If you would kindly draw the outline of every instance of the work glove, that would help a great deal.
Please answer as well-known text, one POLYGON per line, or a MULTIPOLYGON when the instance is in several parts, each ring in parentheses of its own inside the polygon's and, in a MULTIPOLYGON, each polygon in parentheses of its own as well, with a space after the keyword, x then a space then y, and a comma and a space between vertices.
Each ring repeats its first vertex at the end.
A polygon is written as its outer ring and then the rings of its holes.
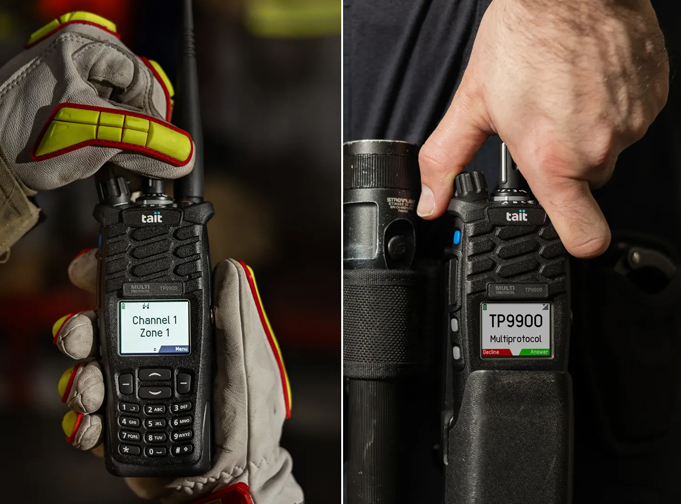
MULTIPOLYGON (((299 504, 303 502, 303 494, 292 474, 292 461, 288 452, 279 446, 283 423, 290 414, 290 390, 280 352, 260 299, 252 270, 242 262, 225 260, 216 265, 214 273, 215 347, 217 366, 213 392, 214 453, 212 469, 202 476, 172 479, 156 478, 128 478, 127 482, 137 495, 146 498, 159 498, 163 504, 196 502, 216 504, 299 504)), ((100 451, 103 437, 103 417, 98 411, 104 402, 105 386, 100 366, 97 361, 99 349, 95 312, 81 312, 64 316, 53 327, 54 342, 63 353, 75 359, 84 359, 63 374, 59 384, 59 394, 71 410, 65 415, 62 425, 68 441, 78 449, 100 451)), ((96 248, 76 256, 69 268, 69 276, 74 284, 91 292, 95 292, 97 267, 96 248)))
POLYGON ((108 161, 142 175, 168 179, 178 178, 190 172, 194 163, 193 143, 189 134, 169 124, 173 91, 169 80, 158 64, 136 56, 119 40, 115 24, 99 16, 84 12, 74 12, 63 16, 34 33, 24 51, 0 68, 0 257, 38 221, 39 210, 29 198, 41 190, 53 189, 92 175, 108 161))

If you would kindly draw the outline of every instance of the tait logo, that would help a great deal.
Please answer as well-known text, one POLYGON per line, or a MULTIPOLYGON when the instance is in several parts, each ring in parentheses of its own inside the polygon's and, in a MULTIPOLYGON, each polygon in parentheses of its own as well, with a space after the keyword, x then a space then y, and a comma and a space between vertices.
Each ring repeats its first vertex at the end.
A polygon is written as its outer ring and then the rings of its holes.
POLYGON ((162 223, 162 217, 161 212, 157 211, 152 213, 154 214, 152 215, 146 215, 142 214, 141 217, 142 223, 162 223))
POLYGON ((517 221, 527 222, 527 217, 526 210, 524 209, 519 209, 517 213, 510 212, 506 212, 506 220, 510 222, 519 222, 517 221))

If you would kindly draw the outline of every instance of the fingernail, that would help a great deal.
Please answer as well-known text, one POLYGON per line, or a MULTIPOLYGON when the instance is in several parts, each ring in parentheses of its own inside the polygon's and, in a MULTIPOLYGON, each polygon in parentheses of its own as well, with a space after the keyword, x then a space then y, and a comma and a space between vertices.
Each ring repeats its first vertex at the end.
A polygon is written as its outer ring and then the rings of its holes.
POLYGON ((422 190, 417 209, 417 215, 421 217, 425 217, 429 216, 433 214, 435 210, 435 205, 434 196, 432 190, 426 185, 422 183, 422 190))

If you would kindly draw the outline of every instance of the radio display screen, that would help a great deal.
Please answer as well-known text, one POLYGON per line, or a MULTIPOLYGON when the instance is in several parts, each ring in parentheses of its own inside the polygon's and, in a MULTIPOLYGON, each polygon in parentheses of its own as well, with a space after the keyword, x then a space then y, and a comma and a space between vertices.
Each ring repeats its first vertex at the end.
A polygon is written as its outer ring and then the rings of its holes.
POLYGON ((186 300, 171 300, 155 301, 119 301, 120 355, 161 354, 188 354, 190 350, 190 302, 186 300))
POLYGON ((551 357, 552 353, 551 330, 551 303, 486 303, 481 303, 481 356, 498 358, 503 357, 551 357))

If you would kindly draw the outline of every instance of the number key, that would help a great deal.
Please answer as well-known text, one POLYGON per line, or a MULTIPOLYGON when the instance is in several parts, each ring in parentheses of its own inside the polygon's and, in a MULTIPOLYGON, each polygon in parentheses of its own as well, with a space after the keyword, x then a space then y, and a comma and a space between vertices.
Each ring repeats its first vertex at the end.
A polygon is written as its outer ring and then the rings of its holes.
POLYGON ((161 432, 150 432, 145 435, 145 437, 147 442, 150 443, 162 443, 166 441, 167 440, 167 436, 165 433, 161 432))
POLYGON ((166 421, 167 420, 163 419, 151 418, 153 419, 146 419, 145 422, 145 427, 149 429, 164 428, 166 427, 166 421))
POLYGON ((140 426, 140 422, 139 418, 133 417, 120 417, 119 420, 119 425, 123 427, 138 427, 140 426))
POLYGON ((137 413, 140 411, 140 407, 138 404, 121 402, 119 406, 120 411, 128 413, 137 413))
POLYGON ((141 436, 139 432, 129 431, 123 431, 123 430, 119 432, 119 439, 123 441, 139 441, 141 440, 141 436))
POLYGON ((166 410, 166 406, 164 405, 158 404, 154 404, 152 405, 145 405, 144 409, 146 414, 148 415, 152 415, 165 414, 166 410))
POLYGON ((191 402, 184 402, 182 403, 174 403, 172 406, 172 411, 173 413, 184 412, 190 411, 192 406, 191 402))
POLYGON ((181 441, 188 440, 192 439, 193 435, 193 431, 191 430, 185 430, 183 431, 174 431, 172 434, 172 440, 175 441, 181 441))
POLYGON ((192 418, 191 416, 187 416, 185 417, 177 417, 172 419, 172 426, 177 428, 178 427, 187 426, 191 424, 192 422, 192 418))

